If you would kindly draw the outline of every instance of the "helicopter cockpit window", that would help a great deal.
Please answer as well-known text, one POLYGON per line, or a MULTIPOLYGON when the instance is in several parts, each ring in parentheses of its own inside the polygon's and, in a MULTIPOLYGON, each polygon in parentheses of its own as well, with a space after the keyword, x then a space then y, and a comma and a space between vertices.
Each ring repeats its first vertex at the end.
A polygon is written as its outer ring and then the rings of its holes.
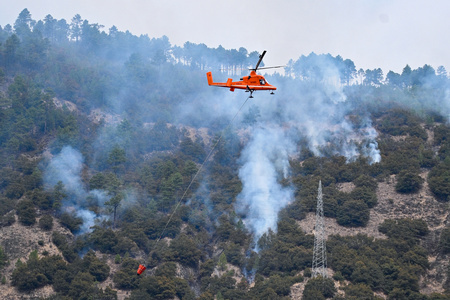
POLYGON ((265 85, 266 83, 264 79, 261 79, 259 80, 261 85, 265 85))

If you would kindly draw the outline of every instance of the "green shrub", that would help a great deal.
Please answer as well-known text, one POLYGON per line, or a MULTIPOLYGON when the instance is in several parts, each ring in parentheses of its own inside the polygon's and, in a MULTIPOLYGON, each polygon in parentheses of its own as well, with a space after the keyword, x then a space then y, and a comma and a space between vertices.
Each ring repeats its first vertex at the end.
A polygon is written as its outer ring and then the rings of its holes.
POLYGON ((379 232, 386 234, 389 238, 403 240, 407 242, 411 246, 419 242, 420 237, 425 236, 429 231, 427 224, 424 220, 419 219, 415 220, 406 218, 407 219, 386 219, 379 227, 379 232))
POLYGON ((436 196, 439 200, 444 201, 450 201, 450 158, 442 163, 434 167, 430 172, 428 176, 428 182, 430 189, 436 196))
POLYGON ((436 126, 434 129, 434 141, 435 145, 441 145, 442 143, 450 141, 450 127, 447 126, 442 124, 443 125, 436 126))
POLYGON ((122 262, 120 270, 114 274, 113 280, 117 288, 128 290, 132 289, 136 289, 139 285, 139 283, 143 276, 138 276, 136 274, 139 264, 136 260, 129 258, 124 258, 122 262))
POLYGON ((71 214, 64 212, 66 213, 62 213, 59 219, 60 223, 67 228, 73 233, 79 230, 81 225, 83 224, 83 222, 81 218, 75 216, 75 214, 71 214))
POLYGON ((447 227, 443 229, 440 236, 439 246, 441 250, 444 254, 446 254, 450 253, 450 227, 447 227))
POLYGON ((98 259, 93 251, 89 251, 83 258, 83 260, 82 264, 84 268, 84 270, 87 270, 91 275, 95 277, 96 281, 101 282, 107 279, 109 275, 110 271, 110 267, 105 263, 98 259))
POLYGON ((52 233, 52 240, 55 245, 59 248, 67 244, 67 242, 66 237, 62 234, 56 231, 52 233))
MULTIPOLYGON (((3 216, 8 213, 15 208, 15 200, 5 197, 4 197, 0 195, 0 216, 3 216)), ((0 179, 0 190, 1 188, 1 180, 3 179, 0 179)), ((0 173, 0 177, 1 176, 4 174, 0 173)))
POLYGON ((323 299, 332 298, 337 291, 334 286, 334 282, 330 279, 325 279, 321 277, 318 277, 309 279, 305 286, 303 293, 303 299, 323 299))
POLYGON ((369 220, 370 214, 368 205, 364 202, 360 200, 348 200, 343 205, 338 208, 336 220, 338 224, 343 226, 358 227, 365 227, 369 220))
POLYGON ((361 186, 363 187, 356 187, 350 194, 351 199, 352 199, 356 201, 362 201, 369 207, 367 208, 372 208, 376 206, 378 200, 374 189, 366 186, 361 186))
POLYGON ((7 256, 2 247, 0 247, 0 271, 7 263, 7 256))
POLYGON ((356 187, 365 187, 369 189, 374 192, 376 191, 378 184, 376 180, 372 177, 367 175, 361 175, 353 181, 356 187))
POLYGON ((397 183, 395 187, 396 191, 400 193, 414 193, 419 191, 424 181, 422 177, 421 177, 416 173, 412 171, 401 171, 397 176, 397 183))
POLYGON ((95 277, 87 272, 83 271, 82 272, 78 272, 70 283, 70 287, 67 295, 73 299, 92 299, 92 295, 96 293, 95 281, 95 277))
POLYGON ((4 71, 1 67, 0 69, 0 84, 4 82, 2 81, 4 81, 6 76, 4 71))
POLYGON ((371 300, 375 300, 380 299, 373 295, 374 294, 370 287, 363 283, 358 283, 360 284, 351 284, 347 285, 344 289, 345 293, 345 299, 353 300, 364 299, 371 300))
POLYGON ((183 234, 171 241, 167 255, 168 260, 176 261, 186 266, 196 268, 198 265, 199 261, 202 257, 202 252, 198 248, 194 240, 187 236, 183 234))
POLYGON ((40 259, 32 253, 27 263, 18 264, 11 277, 11 284, 19 289, 19 291, 28 292, 48 284, 52 284, 57 270, 66 270, 66 264, 60 256, 51 256, 40 259))
POLYGON ((36 222, 36 211, 33 202, 29 200, 24 200, 19 202, 17 209, 17 213, 19 220, 23 225, 30 226, 35 224, 36 222))
POLYGON ((114 248, 117 244, 118 243, 118 239, 116 234, 113 230, 109 229, 105 229, 97 226, 95 226, 93 231, 90 236, 90 240, 93 244, 93 248, 103 253, 114 253, 114 248))
POLYGON ((39 226, 42 230, 49 231, 53 228, 53 220, 52 216, 48 215, 45 215, 41 217, 38 224, 39 224, 39 226))
MULTIPOLYGON (((15 213, 12 211, 6 214, 1 217, 0 218, 0 227, 13 225, 16 220, 15 217, 15 213)), ((1 202, 1 198, 0 200, 1 202)))
POLYGON ((120 264, 121 262, 121 256, 118 254, 116 254, 114 262, 116 263, 114 264, 120 264))

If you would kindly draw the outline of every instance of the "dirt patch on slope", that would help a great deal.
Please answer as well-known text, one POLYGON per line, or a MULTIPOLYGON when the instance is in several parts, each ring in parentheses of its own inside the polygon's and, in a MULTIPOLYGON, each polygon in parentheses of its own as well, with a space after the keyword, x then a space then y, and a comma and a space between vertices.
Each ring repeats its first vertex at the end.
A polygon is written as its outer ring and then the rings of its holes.
POLYGON ((5 276, 6 280, 6 284, 1 286, 0 293, 0 299, 32 299, 45 298, 54 294, 53 286, 47 286, 34 290, 31 294, 26 294, 19 292, 11 285, 10 278, 15 267, 15 264, 19 258, 23 262, 27 261, 31 252, 36 250, 40 258, 46 253, 47 256, 56 255, 62 255, 58 248, 53 243, 51 238, 53 231, 59 232, 71 238, 73 237, 69 230, 63 227, 54 219, 52 231, 43 231, 37 226, 39 218, 34 226, 25 226, 20 223, 15 215, 16 222, 10 226, 0 228, 0 245, 4 250, 8 257, 9 263, 1 272, 1 277, 5 276))

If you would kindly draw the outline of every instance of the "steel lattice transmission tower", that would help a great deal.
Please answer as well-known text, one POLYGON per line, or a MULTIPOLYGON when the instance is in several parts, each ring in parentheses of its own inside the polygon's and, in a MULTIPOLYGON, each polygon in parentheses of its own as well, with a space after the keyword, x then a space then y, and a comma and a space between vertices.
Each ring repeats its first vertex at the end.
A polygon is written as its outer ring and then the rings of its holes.
POLYGON ((322 276, 323 278, 327 278, 327 261, 326 252, 325 233, 325 229, 323 207, 323 201, 322 188, 321 181, 319 181, 318 194, 317 200, 316 221, 315 225, 314 242, 313 258, 312 267, 312 277, 322 276))

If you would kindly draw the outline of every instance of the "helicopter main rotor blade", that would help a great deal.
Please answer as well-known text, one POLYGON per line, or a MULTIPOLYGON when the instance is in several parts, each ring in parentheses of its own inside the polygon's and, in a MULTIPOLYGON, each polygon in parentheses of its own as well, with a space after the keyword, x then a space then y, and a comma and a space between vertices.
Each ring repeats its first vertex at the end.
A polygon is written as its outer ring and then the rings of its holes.
MULTIPOLYGON (((287 66, 273 66, 269 67, 263 67, 259 68, 259 70, 266 69, 280 68, 284 68, 287 66)), ((249 69, 252 70, 254 69, 249 69)))
POLYGON ((255 70, 255 72, 258 68, 263 58, 266 53, 266 50, 264 50, 262 54, 261 54, 259 59, 257 63, 255 68, 252 70, 255 70))

